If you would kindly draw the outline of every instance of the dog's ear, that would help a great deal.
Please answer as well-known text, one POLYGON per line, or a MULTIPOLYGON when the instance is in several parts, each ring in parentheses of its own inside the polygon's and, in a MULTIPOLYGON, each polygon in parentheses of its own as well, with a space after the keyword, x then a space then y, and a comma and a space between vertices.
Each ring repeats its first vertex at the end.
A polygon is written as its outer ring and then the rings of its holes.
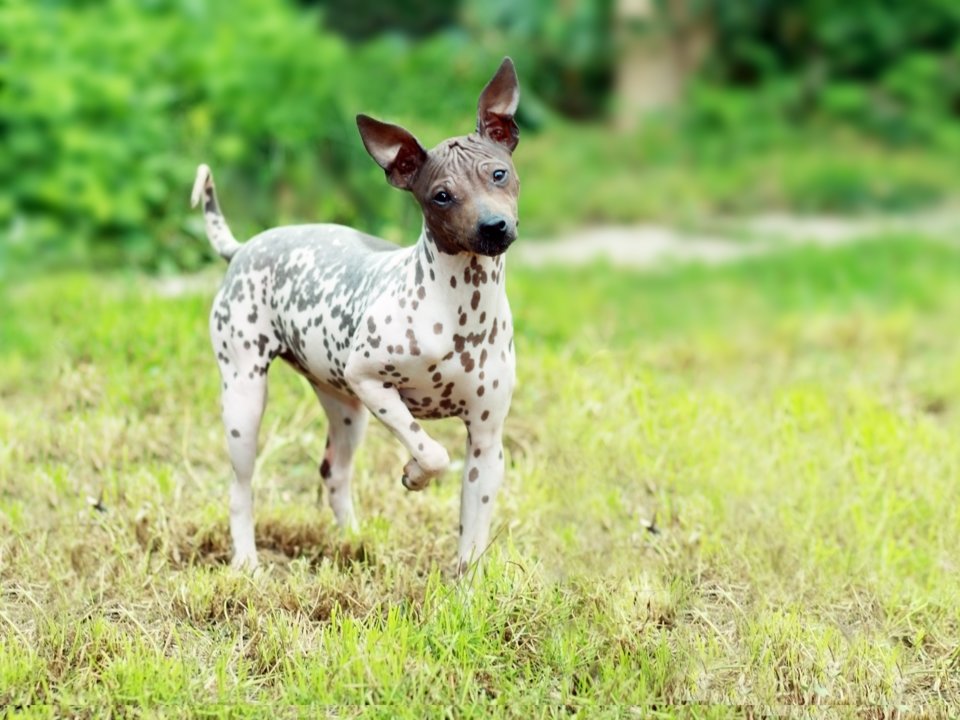
POLYGON ((376 120, 360 113, 356 118, 358 127, 364 146, 373 159, 384 169, 388 181, 397 188, 410 190, 427 157, 427 153, 414 136, 402 127, 376 120))
POLYGON ((481 93, 478 104, 477 131, 480 135, 495 143, 502 144, 512 153, 518 144, 519 130, 514 118, 519 102, 519 84, 513 61, 506 56, 493 77, 481 93))

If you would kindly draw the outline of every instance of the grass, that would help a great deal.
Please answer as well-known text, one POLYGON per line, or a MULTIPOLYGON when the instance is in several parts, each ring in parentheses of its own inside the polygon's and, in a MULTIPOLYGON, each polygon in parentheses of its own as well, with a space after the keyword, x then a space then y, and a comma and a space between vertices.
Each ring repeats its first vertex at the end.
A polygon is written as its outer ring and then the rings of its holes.
MULTIPOLYGON (((537 178, 522 188, 520 206, 526 232, 542 238, 569 229, 569 225, 651 222, 713 226, 718 218, 753 216, 759 212, 785 212, 799 214, 865 214, 919 212, 956 202, 960 175, 951 159, 956 153, 929 146, 891 147, 836 125, 791 127, 785 123, 756 126, 754 121, 722 132, 705 133, 684 126, 681 117, 651 119, 639 131, 617 135, 602 127, 557 125, 544 132, 523 135, 515 160, 520 178, 537 178)), ((416 227, 406 232, 415 235, 416 227)))
MULTIPOLYGON (((897 711, 949 714, 960 710, 960 484, 960 349, 955 338, 960 306, 960 248, 903 236, 828 250, 804 249, 720 268, 678 267, 638 275, 601 266, 571 270, 511 270, 509 284, 516 317, 520 380, 508 429, 508 479, 497 505, 496 538, 484 579, 467 592, 448 579, 455 548, 458 481, 453 472, 422 494, 408 494, 398 484, 404 453, 375 422, 357 462, 356 497, 365 522, 359 540, 341 541, 318 497, 317 463, 325 424, 308 387, 287 369, 274 369, 257 479, 258 535, 266 567, 253 577, 229 570, 225 497, 229 471, 218 416, 216 372, 205 337, 206 291, 168 299, 141 277, 59 276, 5 287, 0 318, 0 701, 42 716, 83 704, 127 714, 230 715, 294 715, 306 711, 383 717, 734 716, 752 712, 847 716, 897 711)), ((452 423, 429 428, 457 454, 465 434, 452 423)))

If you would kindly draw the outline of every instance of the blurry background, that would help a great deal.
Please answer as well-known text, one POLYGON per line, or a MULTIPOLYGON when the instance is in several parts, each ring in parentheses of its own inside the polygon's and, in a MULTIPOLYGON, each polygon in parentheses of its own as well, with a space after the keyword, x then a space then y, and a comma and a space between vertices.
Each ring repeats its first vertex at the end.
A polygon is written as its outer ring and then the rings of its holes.
POLYGON ((210 162, 218 179, 226 215, 241 239, 274 224, 323 220, 350 224, 408 243, 419 231, 419 213, 411 198, 388 188, 360 144, 353 118, 360 111, 407 125, 426 146, 473 128, 476 97, 504 54, 514 57, 522 80, 522 143, 516 159, 523 181, 521 209, 526 239, 599 224, 653 222, 704 228, 716 219, 774 211, 805 213, 908 212, 947 204, 960 185, 960 6, 953 0, 852 0, 848 2, 753 0, 398 0, 394 2, 211 0, 6 0, 0 8, 0 275, 25 267, 132 267, 164 272, 196 269, 213 259, 187 199, 197 162, 210 162))

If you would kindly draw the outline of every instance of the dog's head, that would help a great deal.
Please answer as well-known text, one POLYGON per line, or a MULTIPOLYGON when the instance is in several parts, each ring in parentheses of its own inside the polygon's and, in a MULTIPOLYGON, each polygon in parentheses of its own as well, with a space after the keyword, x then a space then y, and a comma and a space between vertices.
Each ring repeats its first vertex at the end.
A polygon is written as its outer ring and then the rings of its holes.
POLYGON ((519 86, 514 64, 506 57, 481 94, 478 103, 477 131, 472 134, 447 140, 428 152, 421 145, 414 136, 402 127, 378 121, 364 115, 357 116, 358 128, 367 151, 384 170, 388 181, 395 186, 412 192, 422 208, 428 233, 441 251, 452 254, 464 252, 493 256, 503 253, 516 238, 518 222, 517 211, 519 180, 512 162, 512 153, 518 143, 519 131, 514 117, 519 101, 519 86))

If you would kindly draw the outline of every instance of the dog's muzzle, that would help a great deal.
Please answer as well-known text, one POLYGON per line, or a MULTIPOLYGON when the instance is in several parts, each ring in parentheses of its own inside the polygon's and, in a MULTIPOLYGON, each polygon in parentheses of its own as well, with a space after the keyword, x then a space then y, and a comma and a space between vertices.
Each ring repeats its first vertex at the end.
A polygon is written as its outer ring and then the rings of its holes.
POLYGON ((490 256, 496 256, 506 251, 516 238, 516 229, 515 224, 502 217, 496 217, 481 222, 477 229, 477 241, 474 249, 479 254, 490 256))

